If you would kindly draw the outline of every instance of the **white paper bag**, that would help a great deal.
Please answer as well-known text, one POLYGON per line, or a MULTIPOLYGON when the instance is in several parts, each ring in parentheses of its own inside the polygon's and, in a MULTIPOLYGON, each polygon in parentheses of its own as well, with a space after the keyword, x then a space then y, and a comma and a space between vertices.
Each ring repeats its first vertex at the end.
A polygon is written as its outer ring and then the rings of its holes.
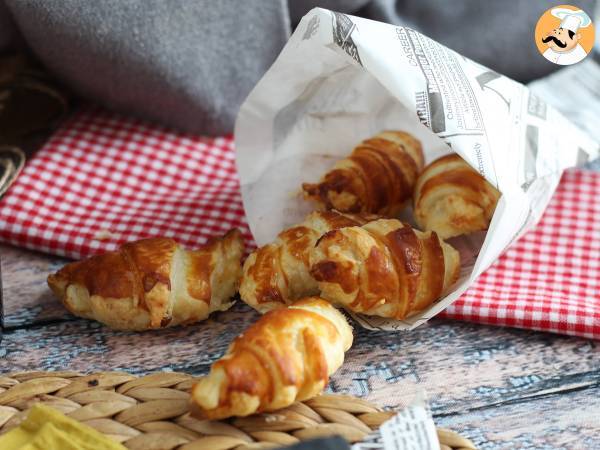
POLYGON ((459 297, 485 269, 489 267, 511 243, 534 225, 541 216, 557 185, 563 169, 597 158, 600 146, 522 85, 470 60, 413 30, 315 8, 305 16, 273 65, 252 91, 240 109, 235 128, 236 155, 244 205, 251 230, 259 246, 269 242, 283 229, 302 220, 314 207, 301 196, 302 182, 317 182, 338 160, 347 156, 360 141, 386 129, 408 131, 422 141, 426 163, 452 151, 456 152, 502 193, 488 231, 452 242, 461 253, 462 263, 461 277, 449 294, 426 310, 402 321, 364 316, 358 318, 363 326, 378 329, 411 329, 434 316, 459 297))

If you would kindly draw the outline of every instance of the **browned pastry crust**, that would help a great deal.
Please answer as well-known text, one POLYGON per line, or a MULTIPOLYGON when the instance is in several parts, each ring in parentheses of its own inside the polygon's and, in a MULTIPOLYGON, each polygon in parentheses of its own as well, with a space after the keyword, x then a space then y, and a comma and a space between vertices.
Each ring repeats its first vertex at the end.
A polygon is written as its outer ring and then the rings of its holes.
POLYGON ((364 141, 355 148, 350 156, 337 162, 318 184, 304 183, 302 186, 306 197, 317 202, 326 209, 335 209, 339 211, 353 213, 373 213, 389 216, 396 216, 404 207, 411 196, 417 178, 424 165, 424 161, 421 143, 410 134, 398 131, 386 131, 364 141))
POLYGON ((414 213, 416 222, 422 229, 435 231, 443 240, 448 238, 476 231, 487 230, 494 212, 500 193, 457 154, 450 154, 436 160, 427 166, 420 176, 415 187, 414 202, 414 213))
POLYGON ((351 227, 329 232, 322 237, 310 254, 311 274, 317 281, 323 298, 357 313, 402 319, 426 308, 439 298, 458 278, 460 266, 460 256, 454 248, 444 242, 433 232, 424 233, 414 229, 409 225, 394 219, 382 219, 365 224, 361 227, 351 227))
POLYGON ((48 276, 48 285, 70 312, 81 317, 97 320, 115 329, 140 330, 187 324, 202 320, 215 310, 227 310, 231 305, 230 299, 236 292, 241 274, 241 259, 244 248, 240 230, 232 230, 223 237, 215 239, 196 251, 186 251, 173 240, 166 238, 151 238, 125 244, 117 251, 97 255, 81 261, 68 264, 56 273, 48 276))
POLYGON ((321 299, 314 297, 298 301, 286 308, 280 308, 267 313, 234 340, 224 356, 213 364, 209 375, 199 380, 192 390, 192 413, 202 419, 221 419, 233 416, 246 416, 258 412, 273 411, 318 395, 326 387, 330 375, 343 363, 345 353, 352 344, 352 330, 344 316, 331 305, 321 299))
POLYGON ((323 211, 310 213, 302 223, 281 232, 273 243, 268 244, 258 249, 247 258, 244 264, 242 281, 240 287, 240 296, 246 303, 261 312, 265 312, 274 308, 283 306, 301 298, 318 294, 317 282, 309 275, 309 252, 315 244, 318 238, 328 231, 344 227, 361 225, 370 220, 374 220, 378 216, 344 214, 333 211, 323 211))

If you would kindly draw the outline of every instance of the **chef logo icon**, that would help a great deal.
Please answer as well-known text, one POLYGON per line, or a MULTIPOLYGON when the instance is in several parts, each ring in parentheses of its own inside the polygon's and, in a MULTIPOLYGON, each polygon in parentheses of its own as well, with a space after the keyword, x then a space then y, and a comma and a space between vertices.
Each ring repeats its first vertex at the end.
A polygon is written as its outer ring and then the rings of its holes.
POLYGON ((538 20, 535 31, 535 42, 540 53, 550 62, 560 65, 570 65, 582 61, 592 49, 594 42, 594 26, 588 14, 576 6, 566 5, 561 5, 548 9, 538 20))

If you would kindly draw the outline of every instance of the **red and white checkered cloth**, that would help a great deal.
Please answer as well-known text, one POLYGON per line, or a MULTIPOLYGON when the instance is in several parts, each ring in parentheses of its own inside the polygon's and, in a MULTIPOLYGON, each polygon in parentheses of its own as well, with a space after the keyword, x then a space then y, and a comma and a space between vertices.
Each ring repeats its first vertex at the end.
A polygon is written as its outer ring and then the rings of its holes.
MULTIPOLYGON (((197 247, 208 238, 238 226, 242 230, 248 244, 252 242, 242 206, 231 138, 205 138, 182 134, 96 109, 89 109, 77 113, 67 121, 29 162, 15 183, 0 202, 0 239, 11 244, 75 258, 114 249, 123 242, 153 236, 171 236, 189 248, 197 247)), ((600 177, 600 173, 572 169, 566 173, 540 224, 509 249, 503 257, 478 279, 476 284, 444 313, 448 317, 493 324, 535 329, 600 339, 600 177)))
POLYGON ((558 188, 538 225, 509 248, 500 259, 478 278, 476 284, 442 313, 448 317, 483 323, 547 331, 596 339, 600 339, 600 172, 572 169, 564 173, 558 188))
POLYGON ((189 248, 196 247, 210 237, 222 234, 234 227, 240 228, 248 240, 252 239, 244 218, 231 138, 207 138, 175 133, 165 129, 95 109, 75 113, 33 157, 0 203, 0 239, 15 245, 78 259, 98 252, 115 249, 123 242, 154 236, 173 237, 189 248))

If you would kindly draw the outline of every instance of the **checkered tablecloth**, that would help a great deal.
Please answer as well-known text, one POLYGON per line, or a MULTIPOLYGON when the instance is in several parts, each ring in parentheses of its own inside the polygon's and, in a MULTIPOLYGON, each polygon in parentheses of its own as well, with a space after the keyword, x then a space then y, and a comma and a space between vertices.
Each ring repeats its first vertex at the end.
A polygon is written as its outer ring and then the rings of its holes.
POLYGON ((88 109, 76 114, 61 127, 27 164, 20 176, 0 203, 0 239, 15 245, 78 259, 97 252, 116 249, 121 243, 150 236, 168 236, 191 248, 204 242, 207 238, 224 233, 234 227, 240 228, 248 241, 252 238, 244 219, 231 137, 205 138, 171 132, 167 130, 96 109, 88 109))
MULTIPOLYGON (((208 237, 221 234, 233 227, 240 227, 249 245, 252 241, 244 216, 235 164, 231 137, 206 138, 182 134, 96 109, 87 109, 72 116, 28 163, 19 178, 0 202, 0 239, 11 244, 75 258, 114 249, 123 242, 151 236, 171 236, 189 248, 201 245, 208 237)), ((600 173, 582 170, 571 170, 566 172, 558 189, 540 224, 509 249, 502 258, 480 277, 475 285, 444 313, 447 317, 478 322, 534 329, 600 339, 600 173)))
POLYGON ((600 339, 600 172, 572 169, 565 172, 558 188, 538 225, 508 249, 500 259, 478 278, 477 282, 463 296, 443 312, 447 317, 490 324, 533 329, 600 339))

